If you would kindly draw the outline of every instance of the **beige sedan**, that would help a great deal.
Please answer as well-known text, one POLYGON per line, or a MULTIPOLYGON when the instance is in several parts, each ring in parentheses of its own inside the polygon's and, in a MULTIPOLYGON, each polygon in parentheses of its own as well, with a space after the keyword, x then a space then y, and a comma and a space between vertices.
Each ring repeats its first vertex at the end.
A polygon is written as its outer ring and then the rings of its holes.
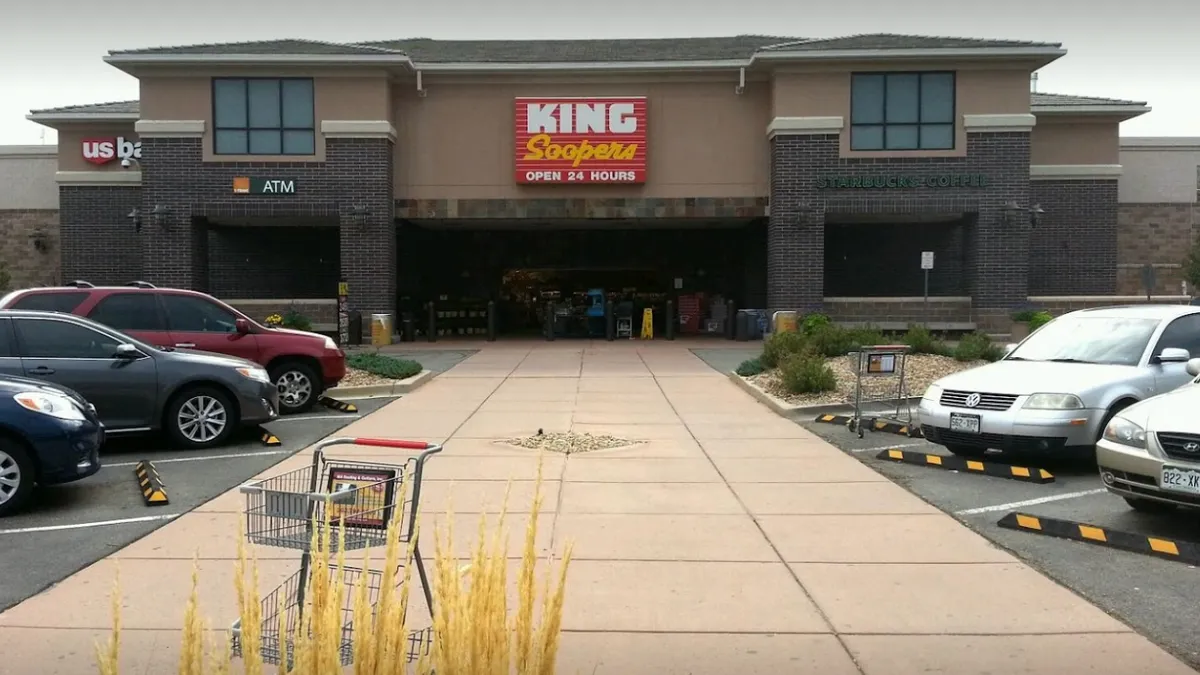
MULTIPOLYGON (((1191 382, 1168 393, 1153 397, 1122 410, 1108 423, 1097 446, 1097 460, 1101 478, 1109 491, 1124 498, 1131 507, 1139 511, 1160 512, 1179 506, 1200 508, 1200 414, 1200 376, 1191 382)), ((1194 377, 1200 374, 1200 357, 1187 362, 1187 372, 1194 377)))

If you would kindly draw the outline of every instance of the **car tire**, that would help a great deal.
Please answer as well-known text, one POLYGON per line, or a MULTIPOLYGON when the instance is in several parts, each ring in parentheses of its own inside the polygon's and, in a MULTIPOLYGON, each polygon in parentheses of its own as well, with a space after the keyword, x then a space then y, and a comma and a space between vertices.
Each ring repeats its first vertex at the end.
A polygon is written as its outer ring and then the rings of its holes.
POLYGON ((27 448, 20 442, 7 438, 0 437, 0 482, 0 509, 0 519, 24 508, 30 499, 34 485, 35 467, 27 448))
POLYGON ((269 376, 279 389, 279 414, 296 414, 306 412, 314 406, 321 392, 321 376, 312 366, 300 361, 287 361, 270 368, 269 376))
POLYGON ((972 446, 948 445, 943 447, 956 456, 971 459, 978 459, 986 455, 986 449, 972 446))
POLYGON ((173 397, 165 413, 164 426, 173 445, 187 449, 206 449, 220 446, 233 434, 237 426, 237 413, 229 395, 219 389, 209 386, 198 386, 185 389, 173 397))
POLYGON ((1126 497, 1124 499, 1129 506, 1136 511, 1145 513, 1156 514, 1170 513, 1176 510, 1175 505, 1142 498, 1126 497))

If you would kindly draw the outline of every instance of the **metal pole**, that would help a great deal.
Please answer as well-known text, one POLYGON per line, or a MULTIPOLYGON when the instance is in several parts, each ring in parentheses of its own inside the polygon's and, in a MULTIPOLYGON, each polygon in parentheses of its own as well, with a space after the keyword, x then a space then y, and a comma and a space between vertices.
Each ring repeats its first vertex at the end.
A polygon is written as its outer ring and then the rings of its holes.
POLYGON ((546 314, 545 321, 546 341, 555 341, 554 330, 555 326, 554 305, 553 301, 548 301, 546 305, 546 314))
POLYGON ((614 304, 611 300, 607 300, 605 304, 605 321, 606 341, 614 341, 615 337, 615 327, 614 304))
POLYGON ((923 308, 923 314, 925 321, 925 327, 928 328, 929 320, 929 269, 924 269, 924 285, 923 308))
POLYGON ((668 299, 666 303, 666 309, 664 318, 665 326, 665 336, 667 340, 671 341, 675 339, 675 329, 677 322, 675 315, 675 305, 674 300, 668 299))
POLYGON ((427 342, 434 342, 436 339, 436 311, 434 302, 430 301, 428 305, 428 315, 427 338, 427 342))
POLYGON ((496 340, 497 328, 496 305, 495 300, 489 300, 487 303, 487 341, 491 342, 496 340))
POLYGON ((737 320, 736 304, 733 299, 729 299, 726 304, 727 310, 726 338, 730 340, 735 340, 736 336, 736 318, 737 320))

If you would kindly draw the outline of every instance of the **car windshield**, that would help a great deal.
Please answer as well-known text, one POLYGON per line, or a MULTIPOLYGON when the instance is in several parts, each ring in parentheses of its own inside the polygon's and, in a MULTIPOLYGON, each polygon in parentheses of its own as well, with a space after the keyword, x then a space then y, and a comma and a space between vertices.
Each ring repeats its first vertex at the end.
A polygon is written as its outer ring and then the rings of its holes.
POLYGON ((1159 319, 1083 316, 1059 318, 1044 326, 1032 335, 1006 358, 1010 360, 1047 361, 1116 365, 1137 365, 1159 323, 1159 319))

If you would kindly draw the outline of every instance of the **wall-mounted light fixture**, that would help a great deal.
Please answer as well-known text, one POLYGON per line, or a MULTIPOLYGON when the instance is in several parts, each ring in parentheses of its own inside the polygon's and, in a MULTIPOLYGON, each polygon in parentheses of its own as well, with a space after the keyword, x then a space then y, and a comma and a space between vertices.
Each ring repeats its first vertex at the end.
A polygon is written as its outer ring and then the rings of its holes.
POLYGON ((151 211, 152 220, 157 225, 165 228, 168 222, 167 217, 170 211, 168 206, 161 204, 156 204, 151 211))
POLYGON ((39 253, 44 254, 50 252, 50 239, 48 234, 39 227, 30 234, 30 238, 35 250, 39 253))
POLYGON ((364 224, 368 215, 370 214, 370 210, 366 205, 360 204, 350 206, 349 213, 352 222, 359 225, 364 224))
POLYGON ((1043 208, 1038 203, 1028 207, 1023 207, 1015 201, 1009 201, 1003 206, 1007 220, 1016 221, 1024 213, 1026 221, 1031 227, 1036 227, 1040 222, 1040 218, 1045 212, 1043 208))
POLYGON ((135 207, 127 215, 127 216, 134 228, 135 233, 140 233, 142 225, 142 222, 140 209, 135 207))

